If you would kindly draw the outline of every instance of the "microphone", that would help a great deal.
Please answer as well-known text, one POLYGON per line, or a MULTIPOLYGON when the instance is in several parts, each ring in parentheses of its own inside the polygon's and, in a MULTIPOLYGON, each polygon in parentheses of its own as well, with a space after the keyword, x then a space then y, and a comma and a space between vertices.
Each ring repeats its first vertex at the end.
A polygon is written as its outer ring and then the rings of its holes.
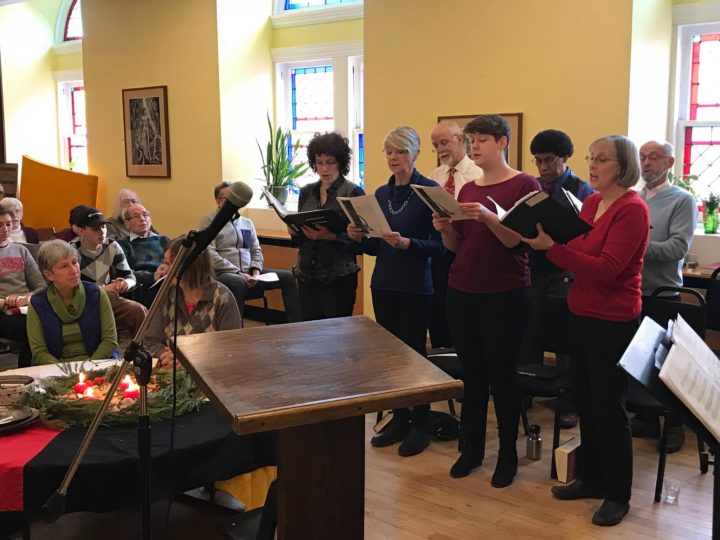
POLYGON ((247 205, 252 198, 253 194, 252 188, 243 182, 239 181, 232 183, 227 194, 225 203, 221 206, 218 212, 206 229, 198 234, 193 248, 184 259, 178 271, 178 276, 181 277, 187 268, 206 248, 224 226, 230 220, 237 210, 247 205))

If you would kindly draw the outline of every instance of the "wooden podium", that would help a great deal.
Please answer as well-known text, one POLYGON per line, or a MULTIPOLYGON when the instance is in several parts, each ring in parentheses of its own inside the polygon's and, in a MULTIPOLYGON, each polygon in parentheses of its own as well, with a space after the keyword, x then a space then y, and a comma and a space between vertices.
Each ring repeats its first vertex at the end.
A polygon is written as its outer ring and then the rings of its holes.
POLYGON ((364 534, 364 414, 461 397, 463 383, 448 376, 369 318, 360 316, 294 324, 262 327, 178 337, 178 354, 181 361, 238 435, 277 429, 278 497, 278 538, 283 539, 362 539, 364 534))

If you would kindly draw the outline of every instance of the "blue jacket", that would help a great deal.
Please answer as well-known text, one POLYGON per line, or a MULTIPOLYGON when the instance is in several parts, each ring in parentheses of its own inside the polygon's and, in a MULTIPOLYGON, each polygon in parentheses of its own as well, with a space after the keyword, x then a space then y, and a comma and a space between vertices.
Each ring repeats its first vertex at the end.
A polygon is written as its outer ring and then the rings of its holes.
MULTIPOLYGON (((371 281, 371 289, 420 294, 433 294, 433 288, 431 270, 431 257, 446 253, 439 234, 432 225, 432 212, 417 196, 408 185, 396 186, 394 175, 387 184, 379 188, 374 194, 392 230, 412 240, 408 250, 395 249, 382 239, 374 238, 365 238, 361 243, 361 252, 378 257, 371 281)), ((415 169, 409 183, 427 186, 437 186, 437 183, 421 175, 415 169)))

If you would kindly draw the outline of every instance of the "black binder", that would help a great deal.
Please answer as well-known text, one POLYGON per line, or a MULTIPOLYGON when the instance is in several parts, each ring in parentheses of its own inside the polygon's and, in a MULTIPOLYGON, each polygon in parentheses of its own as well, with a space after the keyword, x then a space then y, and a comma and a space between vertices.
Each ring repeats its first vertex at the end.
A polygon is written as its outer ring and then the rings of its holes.
POLYGON ((544 231, 548 234, 557 242, 564 244, 576 237, 586 233, 592 228, 589 224, 580 218, 576 207, 570 199, 568 194, 563 190, 562 195, 568 202, 562 202, 544 192, 539 191, 533 192, 522 198, 500 218, 502 224, 527 238, 533 238, 537 236, 537 223, 541 224, 544 231))
POLYGON ((316 228, 315 225, 321 225, 327 227, 331 232, 338 233, 345 232, 349 223, 345 216, 337 211, 330 209, 324 209, 293 213, 289 213, 282 204, 265 187, 263 191, 266 198, 282 221, 295 231, 301 233, 302 226, 306 225, 312 228, 316 228))

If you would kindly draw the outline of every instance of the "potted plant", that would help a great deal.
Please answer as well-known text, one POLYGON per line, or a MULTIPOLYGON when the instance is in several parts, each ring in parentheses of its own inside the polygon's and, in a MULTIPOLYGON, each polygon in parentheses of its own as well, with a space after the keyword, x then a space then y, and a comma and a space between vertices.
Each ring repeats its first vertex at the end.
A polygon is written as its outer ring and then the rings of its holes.
POLYGON ((707 234, 713 234, 717 233, 718 225, 718 207, 720 200, 718 196, 713 193, 711 193, 704 203, 705 209, 704 232, 707 234))
POLYGON ((681 188, 684 189, 693 195, 697 197, 697 193, 695 191, 693 187, 694 182, 698 180, 698 175, 683 175, 681 176, 675 175, 671 172, 668 172, 668 178, 670 183, 676 185, 681 188))
POLYGON ((303 176, 308 170, 308 163, 294 163, 299 147, 299 140, 292 144, 290 131, 283 131, 281 127, 274 129, 268 113, 267 118, 269 137, 265 152, 256 138, 256 140, 263 164, 262 169, 267 188, 281 203, 285 204, 287 197, 287 191, 296 179, 303 176))

